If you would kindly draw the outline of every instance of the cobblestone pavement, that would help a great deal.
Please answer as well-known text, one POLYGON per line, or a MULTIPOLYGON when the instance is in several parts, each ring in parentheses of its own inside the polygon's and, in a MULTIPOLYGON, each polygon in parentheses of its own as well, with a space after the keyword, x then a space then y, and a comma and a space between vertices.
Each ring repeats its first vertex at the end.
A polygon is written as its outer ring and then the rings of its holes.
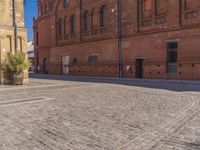
POLYGON ((151 80, 133 80, 125 79, 121 80, 105 78, 77 77, 50 76, 48 75, 33 75, 29 85, 16 87, 8 86, 0 86, 0 150, 200 150, 200 83, 193 81, 173 81, 151 80))

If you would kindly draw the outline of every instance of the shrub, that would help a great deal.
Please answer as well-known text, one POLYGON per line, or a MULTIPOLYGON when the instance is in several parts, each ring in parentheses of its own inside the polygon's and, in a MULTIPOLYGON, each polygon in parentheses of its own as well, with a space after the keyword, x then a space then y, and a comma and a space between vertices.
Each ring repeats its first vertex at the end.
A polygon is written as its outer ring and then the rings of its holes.
POLYGON ((30 64, 29 60, 26 58, 26 54, 23 52, 18 51, 20 52, 16 52, 14 53, 8 52, 5 58, 2 63, 1 68, 1 70, 5 73, 18 73, 22 72, 27 69, 29 68, 30 64))

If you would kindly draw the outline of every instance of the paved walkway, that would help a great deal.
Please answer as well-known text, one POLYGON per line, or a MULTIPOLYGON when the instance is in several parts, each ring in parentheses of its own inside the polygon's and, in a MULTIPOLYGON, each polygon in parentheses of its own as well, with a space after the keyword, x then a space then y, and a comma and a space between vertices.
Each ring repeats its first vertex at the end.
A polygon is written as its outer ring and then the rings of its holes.
POLYGON ((135 80, 125 79, 121 80, 106 78, 76 77, 53 76, 45 75, 32 75, 29 85, 16 87, 8 86, 0 86, 0 150, 200 150, 200 83, 193 81, 175 81, 153 80, 135 80))

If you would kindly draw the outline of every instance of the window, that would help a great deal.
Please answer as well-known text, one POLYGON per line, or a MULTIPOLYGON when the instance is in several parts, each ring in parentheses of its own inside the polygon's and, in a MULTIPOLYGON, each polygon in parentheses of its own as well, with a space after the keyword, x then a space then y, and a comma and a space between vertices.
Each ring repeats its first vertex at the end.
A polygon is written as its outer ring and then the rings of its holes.
POLYGON ((49 10, 48 5, 49 4, 45 3, 45 9, 44 7, 45 11, 44 9, 45 13, 48 13, 48 8, 49 10))
POLYGON ((144 0, 144 11, 147 11, 152 9, 152 0, 144 0))
POLYGON ((52 6, 53 8, 51 0, 48 5, 49 11, 52 11, 52 6))
POLYGON ((89 22, 89 12, 87 11, 85 11, 83 17, 83 30, 88 30, 89 22))
POLYGON ((185 10, 198 9, 200 6, 200 1, 198 0, 184 0, 184 4, 185 10))
POLYGON ((64 0, 63 2, 64 4, 65 9, 68 5, 69 1, 69 0, 64 0))
POLYGON ((41 8, 40 13, 42 15, 44 15, 44 7, 42 3, 40 10, 41 8))
POLYGON ((168 58, 167 63, 168 61, 168 68, 167 66, 168 70, 168 73, 176 73, 176 67, 177 59, 177 55, 178 43, 176 42, 169 42, 168 44, 167 42, 168 52, 168 58))
POLYGON ((68 33, 67 32, 67 24, 66 26, 67 21, 67 17, 65 17, 63 22, 64 28, 64 34, 68 33))
POLYGON ((38 47, 39 43, 39 35, 37 31, 36 33, 36 44, 38 47))
POLYGON ((73 14, 70 18, 70 33, 75 33, 75 16, 73 14))
POLYGON ((92 10, 90 18, 92 19, 90 19, 91 25, 91 30, 94 26, 94 10, 92 10))
POLYGON ((58 35, 61 35, 62 33, 62 19, 59 19, 57 25, 57 31, 58 35))
POLYGON ((44 7, 44 13, 47 13, 47 4, 45 2, 44 7))
POLYGON ((100 12, 100 27, 102 27, 106 26, 107 20, 107 8, 104 4, 102 7, 101 5, 100 12))
POLYGON ((98 60, 98 56, 95 54, 91 54, 93 55, 89 55, 88 58, 88 63, 91 64, 95 64, 98 60))
POLYGON ((167 14, 168 8, 166 7, 168 4, 168 0, 156 0, 155 3, 155 12, 156 16, 163 16, 167 14))
POLYGON ((73 60, 73 62, 72 62, 74 65, 77 64, 78 61, 76 57, 74 57, 73 60))

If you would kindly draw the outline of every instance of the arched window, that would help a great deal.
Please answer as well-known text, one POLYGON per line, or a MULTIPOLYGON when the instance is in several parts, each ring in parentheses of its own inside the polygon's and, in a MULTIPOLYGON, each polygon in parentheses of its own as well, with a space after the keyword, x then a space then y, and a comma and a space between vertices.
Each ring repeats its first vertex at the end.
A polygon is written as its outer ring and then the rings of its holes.
POLYGON ((144 11, 147 11, 152 9, 152 0, 144 0, 144 4, 143 8, 144 6, 144 11))
POLYGON ((67 17, 64 17, 64 19, 63 23, 64 27, 63 26, 64 30, 64 34, 68 33, 67 32, 67 17))
POLYGON ((70 20, 70 33, 75 33, 75 15, 71 15, 70 20))
POLYGON ((89 12, 87 11, 85 11, 83 17, 83 30, 88 30, 89 24, 89 12))
POLYGON ((60 35, 62 34, 62 19, 59 19, 57 25, 57 34, 60 35))
POLYGON ((184 2, 184 6, 186 10, 193 9, 198 9, 200 6, 200 1, 198 0, 185 0, 184 2))
POLYGON ((48 5, 49 5, 48 8, 49 6, 49 11, 52 11, 53 7, 51 0, 48 5))
POLYGON ((68 6, 69 0, 63 0, 64 7, 66 8, 68 6))
POLYGON ((94 26, 94 8, 91 12, 90 19, 91 30, 94 26))
POLYGON ((44 8, 43 4, 41 4, 40 9, 40 14, 41 16, 44 15, 44 8))
POLYGON ((46 2, 45 4, 44 7, 45 5, 44 12, 47 13, 48 11, 48 4, 46 2))
POLYGON ((107 22, 107 9, 106 5, 102 5, 104 6, 101 6, 100 11, 100 26, 102 27, 106 26, 107 22))
POLYGON ((166 7, 168 4, 168 0, 156 0, 155 3, 155 12, 156 16, 163 16, 167 14, 168 8, 166 7))

